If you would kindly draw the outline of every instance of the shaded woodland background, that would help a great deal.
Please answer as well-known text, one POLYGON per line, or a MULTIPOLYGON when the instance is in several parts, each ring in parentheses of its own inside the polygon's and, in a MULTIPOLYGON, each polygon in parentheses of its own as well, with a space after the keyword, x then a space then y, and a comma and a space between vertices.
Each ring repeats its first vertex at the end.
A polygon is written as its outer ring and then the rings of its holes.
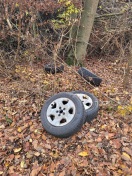
MULTIPOLYGON (((71 46, 72 42, 68 33, 71 29, 72 25, 69 23, 72 22, 71 16, 73 12, 67 11, 68 7, 64 2, 50 1, 33 1, 31 0, 22 2, 18 0, 12 1, 5 0, 0 2, 0 43, 0 56, 1 68, 6 61, 6 59, 11 60, 12 63, 16 61, 13 60, 20 60, 25 59, 30 61, 34 61, 38 59, 46 60, 48 61, 52 60, 54 50, 63 32, 63 41, 60 47, 59 56, 60 57, 65 60, 68 54, 69 49, 71 46), (69 15, 64 17, 65 10, 69 15)), ((102 56, 108 56, 117 55, 121 58, 125 56, 128 52, 129 45, 131 33, 132 20, 132 16, 131 1, 106 1, 101 0, 99 4, 97 11, 93 28, 88 46, 88 56, 92 56, 95 55, 99 57, 102 56)), ((82 2, 77 0, 73 2, 74 7, 81 10, 82 6, 82 2)), ((78 12, 77 22, 75 24, 77 27, 80 17, 80 12, 78 12)))

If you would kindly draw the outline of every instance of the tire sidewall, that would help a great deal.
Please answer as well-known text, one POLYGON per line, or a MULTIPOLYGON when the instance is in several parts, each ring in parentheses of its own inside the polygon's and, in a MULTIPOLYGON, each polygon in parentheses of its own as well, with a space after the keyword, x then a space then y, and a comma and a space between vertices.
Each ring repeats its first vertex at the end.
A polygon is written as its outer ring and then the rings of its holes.
POLYGON ((76 132, 80 129, 83 124, 84 120, 86 120, 85 112, 84 107, 80 99, 75 95, 71 93, 63 92, 60 93, 55 95, 48 99, 42 108, 41 113, 41 120, 42 124, 46 131, 58 137, 68 137, 76 132), (50 104, 58 98, 67 98, 71 100, 74 103, 75 107, 75 114, 72 120, 67 124, 63 126, 57 126, 57 127, 50 124, 47 118, 47 110, 50 104))
POLYGON ((92 100, 92 105, 89 109, 85 110, 86 117, 86 121, 89 122, 95 118, 97 116, 99 108, 99 102, 97 98, 92 94, 88 92, 82 91, 74 91, 71 93, 78 94, 85 94, 89 96, 92 100))
POLYGON ((56 67, 52 64, 47 64, 46 66, 45 64, 44 70, 47 72, 49 72, 53 74, 58 73, 60 73, 64 71, 64 65, 59 65, 61 66, 56 67))
POLYGON ((84 79, 88 81, 92 84, 96 86, 99 86, 102 81, 102 79, 87 69, 83 67, 81 67, 78 71, 78 72, 84 79), (88 79, 91 78, 92 78, 92 80, 88 79))

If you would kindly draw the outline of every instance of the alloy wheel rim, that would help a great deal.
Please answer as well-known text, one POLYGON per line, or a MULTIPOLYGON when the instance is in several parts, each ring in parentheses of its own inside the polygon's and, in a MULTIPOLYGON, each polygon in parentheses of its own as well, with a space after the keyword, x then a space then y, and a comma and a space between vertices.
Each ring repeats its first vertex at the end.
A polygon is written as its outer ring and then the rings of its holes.
POLYGON ((90 96, 89 96, 85 94, 81 93, 77 94, 79 93, 76 94, 82 102, 86 111, 87 109, 88 111, 89 107, 90 109, 93 104, 93 102, 90 96))
POLYGON ((59 98, 55 100, 48 106, 47 111, 47 119, 50 124, 57 127, 58 126, 63 126, 67 124, 74 118, 75 114, 75 110, 76 110, 74 102, 68 98, 59 98))

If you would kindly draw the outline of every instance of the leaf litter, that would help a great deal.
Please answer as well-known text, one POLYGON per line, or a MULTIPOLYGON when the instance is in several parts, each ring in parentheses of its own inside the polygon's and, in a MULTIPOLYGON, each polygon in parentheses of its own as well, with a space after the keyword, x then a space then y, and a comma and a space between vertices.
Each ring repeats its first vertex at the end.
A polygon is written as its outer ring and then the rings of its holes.
MULTIPOLYGON (((103 82, 99 88, 93 87, 88 84, 78 75, 73 70, 77 70, 77 67, 65 68, 65 72, 54 75, 44 73, 41 64, 33 66, 21 64, 16 67, 15 74, 20 78, 16 80, 5 78, 0 78, 1 87, 0 88, 0 138, 0 175, 25 175, 36 176, 47 175, 51 176, 90 175, 111 175, 132 175, 132 128, 131 113, 132 95, 130 89, 126 90, 122 88, 122 74, 120 70, 120 75, 113 69, 111 61, 106 62, 102 60, 101 62, 95 58, 86 62, 86 67, 96 74, 103 78, 103 82), (40 113, 42 106, 47 99, 55 93, 63 91, 71 91, 74 90, 81 90, 88 91, 97 96, 100 102, 100 108, 98 116, 90 124, 86 123, 78 133, 67 139, 59 139, 46 133, 42 126, 40 119, 40 113)), ((116 66, 119 71, 121 67, 120 63, 116 66)))

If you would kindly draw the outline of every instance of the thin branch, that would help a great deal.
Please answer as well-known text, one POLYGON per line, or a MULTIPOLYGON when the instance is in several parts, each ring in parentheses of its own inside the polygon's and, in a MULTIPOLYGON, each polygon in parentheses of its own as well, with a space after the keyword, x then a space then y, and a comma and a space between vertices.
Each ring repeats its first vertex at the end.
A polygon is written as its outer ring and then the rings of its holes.
POLYGON ((12 26, 9 19, 8 11, 8 7, 5 7, 5 11, 6 19, 8 25, 11 30, 12 30, 12 26))
POLYGON ((113 13, 105 14, 97 16, 94 17, 97 18, 109 17, 122 15, 126 12, 121 12, 119 13, 113 13))
POLYGON ((12 26, 10 22, 9 18, 6 19, 8 25, 10 29, 11 30, 12 30, 12 26))

